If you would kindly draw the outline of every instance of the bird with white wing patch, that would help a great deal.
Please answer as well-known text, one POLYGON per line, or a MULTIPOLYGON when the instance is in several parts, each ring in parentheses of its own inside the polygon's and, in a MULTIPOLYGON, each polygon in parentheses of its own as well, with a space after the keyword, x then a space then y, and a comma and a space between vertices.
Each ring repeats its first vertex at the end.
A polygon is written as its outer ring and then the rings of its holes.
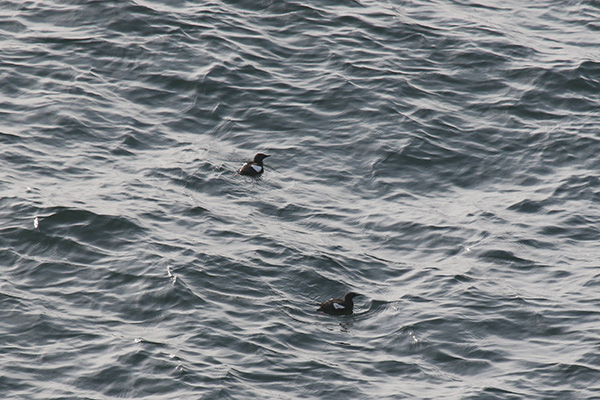
POLYGON ((345 294, 344 299, 336 298, 331 299, 321 303, 319 309, 316 311, 321 311, 328 314, 337 315, 349 315, 353 313, 353 298, 362 295, 355 292, 349 292, 345 294))
POLYGON ((248 162, 243 165, 237 173, 237 174, 242 175, 257 177, 263 174, 264 170, 263 160, 271 155, 261 153, 257 153, 252 162, 248 162))

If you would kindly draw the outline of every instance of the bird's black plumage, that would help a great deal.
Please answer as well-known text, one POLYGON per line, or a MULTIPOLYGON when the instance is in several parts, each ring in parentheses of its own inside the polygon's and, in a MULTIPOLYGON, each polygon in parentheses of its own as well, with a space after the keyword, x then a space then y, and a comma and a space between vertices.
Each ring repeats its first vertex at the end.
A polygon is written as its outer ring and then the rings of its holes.
POLYGON ((264 171, 263 160, 271 155, 261 153, 255 154, 254 161, 245 163, 238 172, 239 175, 253 176, 256 177, 261 175, 264 171))
POLYGON ((322 311, 329 314, 336 315, 348 315, 353 313, 353 298, 357 296, 361 296, 360 294, 353 292, 349 292, 345 294, 344 299, 334 298, 321 303, 319 309, 316 311, 322 311))

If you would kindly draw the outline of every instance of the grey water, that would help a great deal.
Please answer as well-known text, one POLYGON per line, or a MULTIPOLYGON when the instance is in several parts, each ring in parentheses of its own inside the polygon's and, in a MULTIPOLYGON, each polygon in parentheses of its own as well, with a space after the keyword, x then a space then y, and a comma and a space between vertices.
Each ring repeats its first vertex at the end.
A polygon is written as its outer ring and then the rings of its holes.
POLYGON ((118 0, 3 0, 0 9, 0 394, 10 399, 600 399, 600 3, 596 1, 401 0, 118 0), (333 316, 315 312, 318 303, 351 290, 359 292, 353 316, 333 316), (258 151, 270 154, 260 180, 236 175, 235 171, 258 151))

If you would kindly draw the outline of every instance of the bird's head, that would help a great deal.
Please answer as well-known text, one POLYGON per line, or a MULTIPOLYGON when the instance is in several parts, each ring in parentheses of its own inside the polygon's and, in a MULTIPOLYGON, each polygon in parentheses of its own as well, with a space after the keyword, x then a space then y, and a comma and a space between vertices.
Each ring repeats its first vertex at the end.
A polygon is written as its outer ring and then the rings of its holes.
POLYGON ((363 296, 361 294, 354 292, 349 292, 345 294, 344 299, 346 301, 351 300, 355 297, 359 296, 363 296))
POLYGON ((260 153, 259 153, 255 155, 254 160, 255 163, 262 163, 262 161, 266 158, 271 156, 266 154, 260 153))

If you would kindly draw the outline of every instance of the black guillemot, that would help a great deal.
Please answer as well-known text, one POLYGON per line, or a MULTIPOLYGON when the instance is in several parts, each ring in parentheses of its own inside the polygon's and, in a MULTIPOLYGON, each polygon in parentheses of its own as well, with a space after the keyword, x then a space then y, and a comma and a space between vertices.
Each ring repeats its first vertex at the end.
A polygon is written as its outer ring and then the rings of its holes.
POLYGON ((256 177, 261 175, 264 171, 263 160, 271 155, 261 153, 255 154, 254 161, 245 163, 238 172, 239 175, 243 175, 256 177))
POLYGON ((345 295, 343 300, 338 298, 334 298, 321 303, 319 309, 316 311, 322 311, 329 314, 336 315, 348 315, 353 313, 353 298, 362 295, 354 292, 349 292, 345 294, 345 295))

